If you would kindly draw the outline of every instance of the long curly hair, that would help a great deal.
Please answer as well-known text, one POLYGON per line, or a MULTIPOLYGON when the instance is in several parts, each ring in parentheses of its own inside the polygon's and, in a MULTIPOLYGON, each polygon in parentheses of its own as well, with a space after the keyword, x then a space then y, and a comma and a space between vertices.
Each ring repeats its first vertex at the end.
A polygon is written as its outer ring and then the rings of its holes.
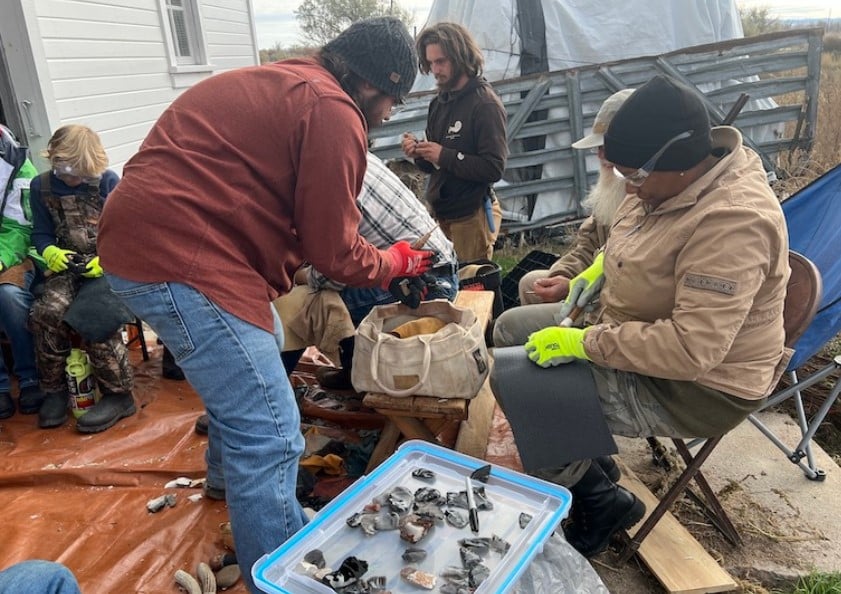
POLYGON ((431 64, 426 58, 426 46, 433 44, 438 44, 457 70, 466 74, 471 78, 481 75, 483 71, 484 58, 481 50, 468 30, 459 24, 450 22, 442 22, 427 27, 420 33, 416 41, 416 45, 420 71, 424 74, 429 74, 431 70, 431 64))

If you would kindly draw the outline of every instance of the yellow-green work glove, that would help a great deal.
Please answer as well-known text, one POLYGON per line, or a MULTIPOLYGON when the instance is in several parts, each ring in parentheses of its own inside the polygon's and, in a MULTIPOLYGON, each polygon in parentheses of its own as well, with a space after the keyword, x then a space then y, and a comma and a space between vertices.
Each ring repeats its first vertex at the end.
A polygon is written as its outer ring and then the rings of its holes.
POLYGON ((545 368, 568 363, 576 359, 590 360, 585 351, 583 342, 587 329, 556 327, 549 327, 533 333, 529 337, 525 345, 525 349, 530 360, 540 366, 545 368))
POLYGON ((100 265, 98 256, 96 256, 90 260, 86 266, 85 270, 82 274, 83 277, 90 278, 97 278, 103 276, 103 270, 100 265))
POLYGON ((75 251, 62 249, 55 245, 49 245, 43 250, 42 255, 50 271, 58 273, 68 269, 68 258, 72 255, 76 255, 75 251))
POLYGON ((561 304, 560 319, 567 317, 571 313, 575 306, 583 308, 594 300, 599 294, 604 283, 604 252, 599 252, 590 267, 585 270, 570 280, 569 291, 567 297, 561 304))

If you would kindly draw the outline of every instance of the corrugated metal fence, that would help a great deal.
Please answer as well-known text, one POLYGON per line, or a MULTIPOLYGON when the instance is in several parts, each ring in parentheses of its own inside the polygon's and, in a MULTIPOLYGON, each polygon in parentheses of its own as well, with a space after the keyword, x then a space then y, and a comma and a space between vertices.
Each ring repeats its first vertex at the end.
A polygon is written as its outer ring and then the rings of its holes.
MULTIPOLYGON (((796 148, 809 149, 814 138, 820 76, 823 29, 818 28, 788 31, 688 48, 662 55, 643 57, 495 82, 494 87, 504 102, 507 111, 510 155, 504 179, 494 187, 505 211, 504 229, 510 232, 542 227, 582 216, 580 204, 597 172, 596 158, 569 146, 588 131, 602 101, 618 90, 638 87, 657 73, 668 74, 696 87, 704 96, 713 123, 720 122, 744 92, 751 99, 732 124, 742 130, 746 143, 762 155, 767 171, 774 175, 776 154, 796 148)), ((384 159, 401 158, 400 135, 406 131, 420 132, 425 128, 428 103, 435 92, 411 94, 405 105, 387 124, 371 132, 375 153, 384 159)))

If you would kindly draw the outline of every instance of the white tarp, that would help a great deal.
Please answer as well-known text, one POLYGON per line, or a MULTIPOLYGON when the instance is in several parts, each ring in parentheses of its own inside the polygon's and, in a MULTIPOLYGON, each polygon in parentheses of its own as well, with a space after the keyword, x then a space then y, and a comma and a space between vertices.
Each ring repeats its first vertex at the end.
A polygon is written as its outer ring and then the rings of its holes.
MULTIPOLYGON (((735 0, 571 0, 542 0, 550 71, 565 69, 648 55, 656 55, 691 46, 743 37, 743 32, 735 0)), ((435 0, 430 10, 427 24, 445 21, 459 22, 471 32, 485 53, 485 76, 491 81, 520 76, 519 54, 521 46, 517 23, 517 0, 435 0)), ((412 91, 434 89, 434 80, 428 76, 419 76, 412 91)))

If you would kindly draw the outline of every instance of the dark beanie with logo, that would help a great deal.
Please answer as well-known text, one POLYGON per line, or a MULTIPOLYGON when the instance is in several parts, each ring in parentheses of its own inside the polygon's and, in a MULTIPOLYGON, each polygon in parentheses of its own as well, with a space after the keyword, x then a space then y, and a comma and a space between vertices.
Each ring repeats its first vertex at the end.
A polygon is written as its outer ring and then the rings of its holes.
POLYGON ((340 55, 352 72, 384 93, 401 101, 412 87, 417 73, 417 58, 413 41, 404 24, 396 17, 376 17, 356 22, 324 46, 324 50, 340 55))
POLYGON ((653 171, 684 171, 696 165, 709 155, 712 147, 709 117, 705 105, 696 91, 669 77, 658 75, 632 93, 612 119, 605 135, 604 146, 606 160, 623 167, 638 168, 645 164, 655 153, 674 137, 691 130, 692 136, 673 143, 656 162, 653 171))

